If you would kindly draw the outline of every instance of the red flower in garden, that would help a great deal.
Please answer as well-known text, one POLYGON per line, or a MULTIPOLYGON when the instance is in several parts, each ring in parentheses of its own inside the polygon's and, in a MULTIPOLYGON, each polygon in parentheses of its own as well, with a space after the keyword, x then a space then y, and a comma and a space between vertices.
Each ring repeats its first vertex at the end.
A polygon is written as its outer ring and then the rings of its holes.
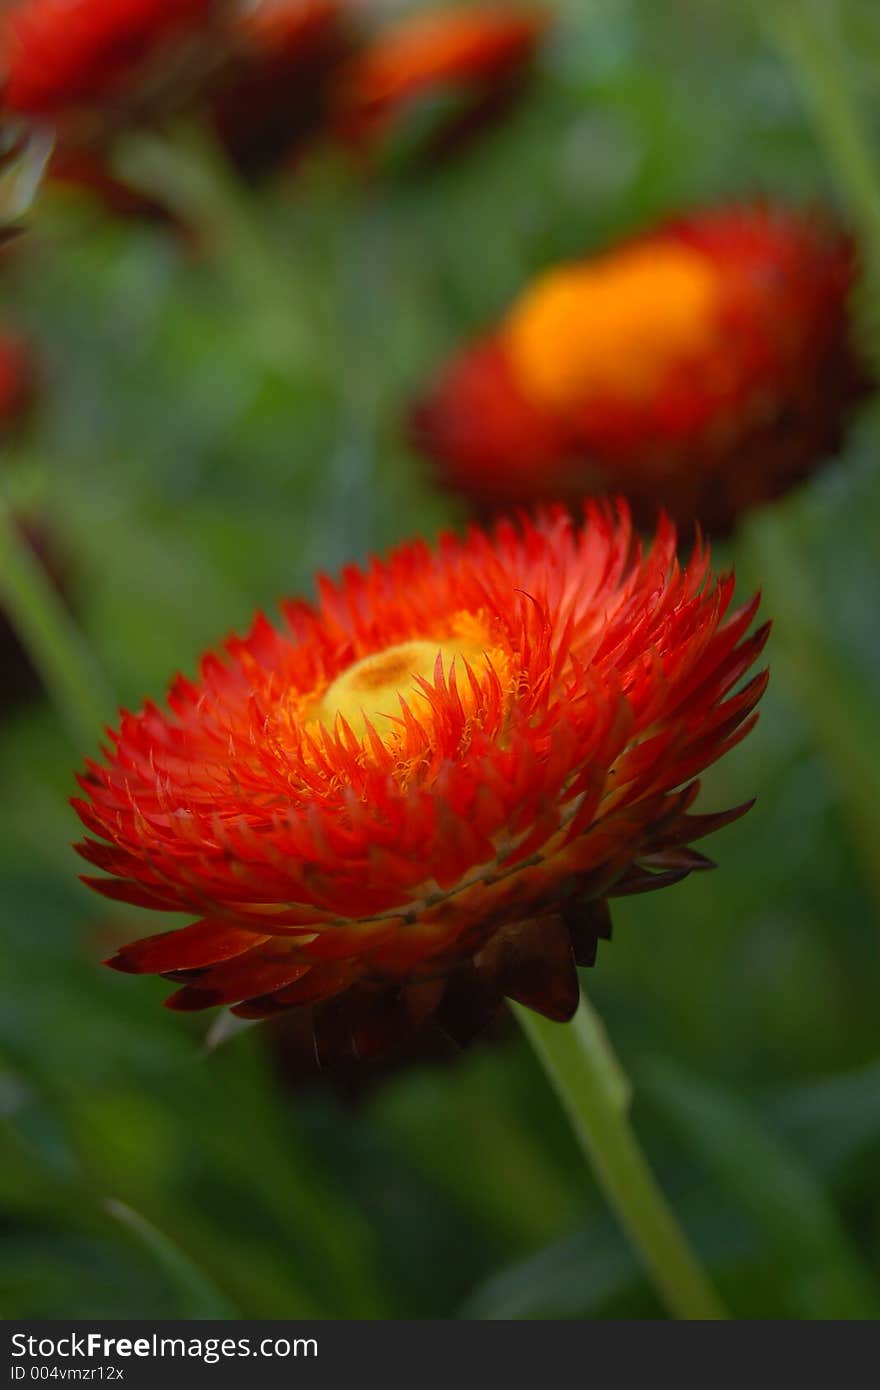
POLYGON ((304 138, 327 124, 331 75, 349 52, 346 0, 133 0, 20 0, 0 18, 0 65, 6 74, 3 103, 6 114, 56 125, 57 145, 47 172, 50 182, 85 191, 116 216, 174 220, 161 206, 116 178, 106 154, 109 140, 119 127, 188 110, 208 110, 227 154, 247 173, 257 173, 298 152, 304 138))
POLYGON ((130 101, 132 79, 181 40, 195 35, 209 18, 218 0, 14 0, 0 14, 0 66, 5 74, 4 105, 9 112, 55 124, 83 114, 103 114, 102 108, 130 101))
POLYGON ((852 243, 817 217, 758 204, 693 215, 599 256, 549 271, 524 291, 498 328, 453 359, 415 409, 414 434, 445 482, 485 510, 549 498, 578 502, 586 493, 626 493, 640 522, 652 526, 662 505, 680 524, 699 520, 709 528, 728 528, 747 508, 781 494, 837 448, 849 410, 866 386, 866 374, 854 348, 847 300, 855 277, 852 243))
POLYGON ((230 66, 225 82, 214 103, 214 116, 218 134, 233 160, 247 172, 258 172, 297 153, 300 142, 320 128, 327 118, 331 76, 350 48, 346 22, 351 0, 261 0, 243 11, 233 26, 230 66))
POLYGON ((713 578, 704 549, 680 566, 675 529, 664 520, 647 552, 635 540, 626 510, 590 502, 581 526, 561 507, 460 540, 447 534, 434 552, 419 541, 319 585, 318 602, 285 602, 280 629, 260 615, 248 635, 203 658, 199 680, 175 679, 164 711, 149 702, 139 714, 125 713, 102 762, 89 762, 76 809, 93 838, 78 847, 107 876, 85 880, 111 899, 195 916, 193 925, 123 946, 110 964, 123 971, 160 973, 180 984, 168 1004, 181 1011, 227 1004, 249 1019, 297 1009, 307 1045, 323 1063, 382 1051, 431 1016, 455 1040, 466 1041, 507 994, 558 1020, 572 1016, 578 996, 575 962, 592 963, 598 938, 609 935, 607 898, 662 887, 709 863, 689 843, 743 813, 692 814, 699 772, 739 741, 751 726, 766 676, 739 685, 764 645, 766 628, 748 635, 758 600, 732 612, 733 578, 713 578))
POLYGON ((465 9, 447 8, 408 16, 374 39, 344 72, 338 87, 337 126, 343 137, 358 145, 370 145, 418 101, 448 94, 461 101, 443 134, 448 137, 465 133, 494 114, 516 92, 548 24, 546 12, 496 5, 465 9))

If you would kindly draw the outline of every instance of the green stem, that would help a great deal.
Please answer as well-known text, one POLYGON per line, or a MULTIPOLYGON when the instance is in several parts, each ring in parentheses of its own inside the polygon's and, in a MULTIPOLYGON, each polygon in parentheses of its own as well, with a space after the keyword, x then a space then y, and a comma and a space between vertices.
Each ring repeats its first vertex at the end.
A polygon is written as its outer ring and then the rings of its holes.
MULTIPOLYGON (((880 778, 876 704, 859 672, 851 669, 822 621, 821 595, 816 593, 810 573, 781 513, 777 511, 753 518, 744 536, 767 594, 768 608, 777 620, 775 643, 798 699, 834 771, 850 831, 860 854, 866 878, 880 904, 880 864, 876 842, 876 799, 880 778)), ((799 81, 812 110, 815 124, 858 228, 866 280, 861 316, 866 346, 876 365, 880 366, 880 165, 846 72, 845 58, 831 2, 820 9, 814 0, 777 0, 764 11, 771 31, 799 81)))
POLYGON ((130 134, 120 145, 115 162, 120 175, 132 185, 163 203, 216 261, 247 317, 252 344, 269 366, 287 375, 301 371, 312 359, 309 327, 303 304, 303 285, 295 282, 282 246, 275 239, 257 197, 244 185, 207 129, 193 125, 177 128, 170 139, 147 133, 130 134))
POLYGON ((687 1241, 642 1152, 628 1118, 631 1090, 602 1024, 584 995, 571 1023, 562 1026, 513 1003, 512 1008, 562 1104, 579 1143, 590 1162, 598 1182, 651 1277, 661 1299, 674 1317, 691 1320, 721 1320, 728 1315, 687 1241))
MULTIPOLYGON (((845 70, 845 57, 834 19, 833 5, 827 2, 821 11, 813 0, 776 0, 758 13, 768 26, 769 32, 785 56, 809 103, 815 126, 859 232, 863 261, 869 282, 870 298, 866 328, 873 337, 876 333, 876 302, 880 288, 880 165, 845 70)), ((880 360, 880 345, 874 340, 875 360, 880 360)))
POLYGON ((840 795, 842 809, 869 884, 880 905, 880 857, 877 852, 877 790, 880 785, 880 744, 877 739, 877 704, 861 673, 856 671, 830 635, 820 593, 816 591, 809 567, 791 534, 785 515, 776 507, 752 517, 742 531, 742 541, 756 575, 760 576, 767 607, 774 620, 774 647, 779 664, 829 764, 840 795))
POLYGON ((5 500, 0 496, 0 602, 34 664, 78 748, 93 745, 113 707, 112 700, 74 623, 44 569, 23 537, 5 500))
POLYGON ((777 0, 766 12, 772 29, 804 91, 812 110, 819 134, 832 158, 834 168, 856 216, 862 224, 870 244, 880 242, 880 190, 875 157, 851 89, 844 76, 839 41, 832 22, 833 8, 827 3, 822 14, 811 0, 777 0))

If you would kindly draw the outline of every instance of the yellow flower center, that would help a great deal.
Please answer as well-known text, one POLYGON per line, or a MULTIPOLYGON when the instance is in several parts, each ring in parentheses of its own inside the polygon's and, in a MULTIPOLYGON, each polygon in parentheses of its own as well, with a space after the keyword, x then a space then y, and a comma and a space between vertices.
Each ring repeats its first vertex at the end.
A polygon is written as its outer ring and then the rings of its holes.
POLYGON ((381 716, 399 716, 401 696, 417 710, 417 702, 424 699, 417 677, 433 685, 438 654, 442 660, 444 675, 448 679, 453 660, 457 659, 458 688, 464 699, 469 695, 469 683, 464 679, 463 661, 467 661, 479 674, 484 670, 486 649, 466 639, 454 642, 439 642, 419 639, 392 646, 363 658, 345 670, 328 688, 313 717, 332 727, 338 714, 344 718, 358 737, 365 735, 367 719, 382 734, 388 721, 381 716))
POLYGON ((539 404, 552 410, 567 409, 594 393, 637 401, 651 394, 670 366, 710 348, 716 329, 720 284, 716 269, 703 254, 671 243, 637 247, 611 254, 595 262, 568 266, 546 274, 516 302, 506 322, 506 343, 515 370, 525 391, 539 404))

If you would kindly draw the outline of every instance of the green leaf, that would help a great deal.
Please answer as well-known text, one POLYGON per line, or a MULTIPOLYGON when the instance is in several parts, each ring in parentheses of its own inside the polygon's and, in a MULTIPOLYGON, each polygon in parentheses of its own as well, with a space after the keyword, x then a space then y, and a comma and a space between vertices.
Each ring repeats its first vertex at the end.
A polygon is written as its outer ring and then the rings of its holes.
POLYGON ((240 1315, 231 1303, 185 1253, 180 1250, 168 1237, 126 1204, 110 1197, 105 1203, 106 1211, 117 1221, 149 1252, 166 1276, 176 1292, 181 1316, 188 1319, 233 1319, 240 1315))
POLYGON ((472 1293, 459 1312, 461 1317, 478 1320, 526 1320, 582 1317, 630 1291, 642 1282, 640 1266, 622 1239, 609 1225, 601 1232, 597 1224, 548 1246, 534 1255, 510 1266, 483 1283, 472 1293))
POLYGON ((880 1315, 880 1287, 850 1239, 821 1184, 783 1139, 770 1131, 745 1103, 714 1085, 709 1086, 668 1061, 654 1061, 643 1075, 651 1094, 690 1151, 702 1163, 720 1189, 737 1204, 770 1249, 786 1280, 785 1293, 793 1315, 810 1318, 872 1318, 880 1315))
POLYGON ((0 153, 0 241, 20 230, 17 225, 31 210, 40 188, 54 144, 53 137, 45 130, 32 130, 25 134, 13 134, 11 146, 0 153))
POLYGON ((768 1115, 781 1126, 792 1145, 802 1153, 813 1170, 825 1177, 833 1177, 842 1168, 857 1161, 866 1151, 880 1146, 880 1060, 851 1071, 792 1087, 775 1095, 767 1107, 768 1115))
MULTIPOLYGON (((464 1318, 493 1320, 662 1316, 660 1308, 649 1288, 643 1270, 613 1219, 602 1213, 586 1225, 524 1259, 507 1266, 476 1287, 459 1312, 464 1318)), ((712 1273, 748 1263, 748 1281, 754 1281, 755 1240, 734 1214, 698 1193, 690 1193, 675 1203, 683 1224, 712 1273)))

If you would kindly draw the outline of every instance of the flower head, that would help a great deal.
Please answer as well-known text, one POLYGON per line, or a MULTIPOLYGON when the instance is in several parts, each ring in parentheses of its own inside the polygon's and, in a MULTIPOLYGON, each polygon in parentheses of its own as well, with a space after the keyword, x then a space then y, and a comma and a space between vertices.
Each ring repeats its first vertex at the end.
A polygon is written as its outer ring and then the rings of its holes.
POLYGON ((609 926, 606 898, 661 887, 708 863, 689 843, 741 814, 693 815, 698 773, 745 736, 766 680, 762 674, 739 686, 764 644, 766 628, 748 635, 758 601, 732 612, 733 580, 713 577, 702 547, 681 567, 674 528, 664 520, 647 552, 634 538, 626 509, 591 503, 580 526, 560 507, 460 539, 446 534, 434 552, 420 541, 319 585, 318 603, 286 602, 281 629, 259 615, 249 634, 204 657, 198 681, 177 677, 164 711, 152 704, 123 717, 102 762, 89 762, 76 808, 92 836, 78 848, 105 875, 85 880, 111 899, 196 916, 193 925, 124 946, 110 963, 123 971, 160 973, 180 984, 169 1005, 183 1011, 230 1004, 245 1018, 301 1009, 305 1036, 323 1061, 380 1051, 431 1015, 451 1036, 463 1041, 492 1013, 505 993, 559 1020, 569 1018, 578 1002, 575 962, 590 963, 609 926))
POLYGON ((650 527, 663 506, 679 521, 725 530, 745 510, 786 490, 837 447, 849 409, 865 387, 865 372, 854 347, 846 300, 855 277, 851 242, 817 217, 756 204, 694 215, 591 259, 553 269, 526 288, 497 329, 453 359, 415 409, 414 432, 446 483, 487 509, 553 497, 577 502, 587 493, 626 493, 639 521, 650 527))
POLYGON ((13 0, 0 15, 0 67, 5 75, 4 108, 20 116, 62 125, 69 121, 104 119, 109 109, 119 104, 127 107, 142 75, 167 57, 182 40, 198 38, 200 29, 210 18, 218 0, 13 0))
POLYGON ((456 110, 441 132, 444 142, 467 132, 494 114, 518 88, 548 24, 546 12, 497 4, 466 9, 446 8, 409 15, 378 36, 352 62, 339 80, 337 126, 344 138, 359 146, 370 146, 398 123, 405 112, 422 100, 447 96, 456 98, 456 110))
POLYGON ((147 55, 182 34, 192 30, 211 12, 216 0, 13 0, 3 13, 3 59, 6 73, 5 106, 21 114, 54 119, 68 110, 116 95, 147 55))
POLYGON ((331 79, 340 63, 347 57, 350 45, 346 22, 350 5, 343 0, 260 0, 237 16, 231 27, 230 60, 226 79, 214 101, 214 120, 220 137, 229 154, 245 172, 256 173, 295 155, 303 139, 320 129, 328 117, 331 79))

